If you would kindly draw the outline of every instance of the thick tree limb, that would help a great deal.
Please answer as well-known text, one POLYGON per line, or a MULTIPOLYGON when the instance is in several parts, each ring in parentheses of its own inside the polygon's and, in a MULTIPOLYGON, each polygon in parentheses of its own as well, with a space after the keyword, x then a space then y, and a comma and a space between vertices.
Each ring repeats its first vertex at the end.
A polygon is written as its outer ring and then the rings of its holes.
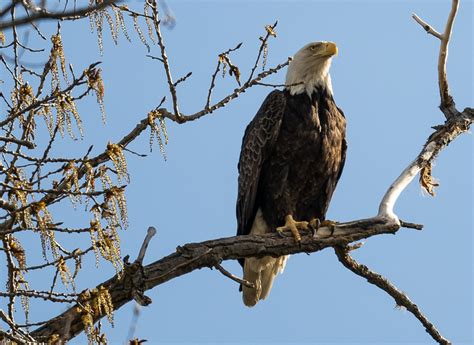
POLYGON ((423 325, 427 333, 437 342, 444 345, 451 344, 447 339, 442 336, 433 324, 429 321, 416 304, 411 301, 408 296, 401 291, 389 281, 381 275, 370 270, 367 266, 357 263, 349 254, 349 250, 345 247, 335 247, 334 250, 340 262, 347 268, 354 273, 366 279, 370 283, 378 287, 386 292, 392 297, 393 297, 397 305, 404 307, 418 319, 423 325))
MULTIPOLYGON (((314 238, 310 235, 303 236, 300 246, 296 243, 290 233, 284 239, 277 234, 271 234, 263 236, 239 236, 188 244, 178 247, 176 252, 144 267, 138 261, 126 266, 120 279, 117 275, 97 286, 105 286, 109 291, 112 297, 114 309, 118 309, 133 299, 137 292, 141 293, 197 269, 214 267, 222 261, 254 256, 259 257, 267 255, 278 256, 290 254, 315 252, 329 247, 345 245, 371 236, 383 234, 392 234, 398 231, 399 225, 391 223, 379 218, 374 218, 359 221, 337 224, 334 229, 327 227, 320 228, 314 238)), ((46 341, 54 334, 58 334, 62 339, 67 340, 74 337, 85 329, 75 305, 57 317, 49 321, 30 334, 39 341, 46 341), (69 333, 63 335, 65 322, 70 322, 69 333)), ((106 315, 97 315, 93 321, 97 321, 106 315)))

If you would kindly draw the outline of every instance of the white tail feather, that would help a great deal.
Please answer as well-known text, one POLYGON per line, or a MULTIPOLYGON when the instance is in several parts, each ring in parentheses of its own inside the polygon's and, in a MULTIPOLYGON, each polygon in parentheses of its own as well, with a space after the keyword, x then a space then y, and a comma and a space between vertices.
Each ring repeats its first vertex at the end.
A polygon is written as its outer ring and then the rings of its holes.
MULTIPOLYGON (((243 279, 254 284, 255 288, 252 288, 244 286, 242 288, 242 295, 244 304, 250 307, 254 306, 258 301, 267 297, 272 287, 275 278, 277 274, 283 272, 288 256, 284 256, 275 258, 268 256, 260 258, 246 258, 244 264, 244 268, 243 279)), ((257 212, 250 234, 264 234, 270 231, 262 215, 260 208, 257 212)))

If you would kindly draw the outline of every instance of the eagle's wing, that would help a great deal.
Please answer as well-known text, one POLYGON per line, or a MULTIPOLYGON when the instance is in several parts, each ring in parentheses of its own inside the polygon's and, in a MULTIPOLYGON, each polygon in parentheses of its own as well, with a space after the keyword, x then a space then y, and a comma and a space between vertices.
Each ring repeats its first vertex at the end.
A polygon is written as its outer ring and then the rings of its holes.
MULTIPOLYGON (((346 157, 347 147, 347 142, 345 136, 344 137, 342 141, 341 152, 341 160, 338 173, 337 176, 336 183, 336 185, 339 180, 342 174, 343 169, 344 169, 346 157)), ((336 106, 336 108, 345 119, 345 116, 343 110, 336 106)))
POLYGON ((238 167, 239 172, 238 185, 238 193, 236 209, 238 226, 237 231, 237 235, 247 235, 250 231, 259 206, 257 202, 259 182, 263 164, 272 152, 277 138, 278 137, 286 103, 286 97, 283 91, 275 90, 268 95, 254 118, 247 127, 243 138, 241 152, 238 167))

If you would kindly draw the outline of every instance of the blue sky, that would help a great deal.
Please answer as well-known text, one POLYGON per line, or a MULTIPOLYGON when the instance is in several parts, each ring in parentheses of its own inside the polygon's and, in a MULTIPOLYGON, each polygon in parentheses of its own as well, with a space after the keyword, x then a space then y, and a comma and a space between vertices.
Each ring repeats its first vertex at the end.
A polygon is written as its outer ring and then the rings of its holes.
MULTIPOLYGON (((445 120, 438 108, 439 102, 436 66, 439 43, 410 18, 413 11, 442 32, 451 1, 168 1, 177 19, 174 29, 162 29, 175 80, 190 71, 194 74, 177 89, 181 111, 187 115, 203 108, 218 54, 243 41, 242 48, 230 56, 245 78, 253 65, 264 26, 278 20, 277 37, 269 42, 268 67, 282 62, 308 42, 320 40, 335 41, 339 48, 339 56, 334 59, 331 71, 336 102, 345 111, 348 127, 348 154, 345 169, 327 216, 340 222, 374 216, 381 198, 388 186, 418 153, 434 126, 445 120)), ((244 344, 277 343, 286 344, 309 343, 395 343, 412 344, 432 343, 421 325, 409 312, 397 309, 392 298, 344 268, 330 249, 313 254, 292 256, 283 275, 279 276, 268 299, 250 310, 243 305, 237 284, 215 271, 203 269, 171 281, 147 293, 154 303, 141 311, 135 335, 154 344, 235 343, 244 344)), ((147 159, 127 155, 131 182, 127 190, 130 227, 122 233, 122 253, 136 256, 148 226, 154 225, 159 232, 150 245, 145 261, 152 262, 174 251, 177 245, 235 235, 235 204, 237 185, 237 163, 243 132, 270 88, 254 87, 224 108, 196 122, 179 125, 167 123, 170 141, 166 149, 168 160, 163 161, 157 145, 147 159)), ((425 224, 424 231, 401 230, 394 236, 386 235, 369 238, 353 257, 391 280, 412 299, 447 338, 458 344, 472 342, 473 276, 473 187, 472 134, 464 134, 440 154, 432 172, 441 185, 435 198, 425 195, 415 180, 400 197, 395 210, 402 220, 425 224)), ((117 47, 105 33, 104 56, 99 55, 95 35, 90 34, 88 21, 64 24, 62 33, 67 58, 79 72, 93 61, 101 60, 106 90, 107 125, 103 126, 93 97, 79 105, 86 133, 84 141, 73 142, 66 137, 53 154, 81 156, 92 141, 96 153, 101 152, 106 142, 119 140, 157 104, 168 91, 161 64, 144 56, 148 53, 128 22, 132 45, 122 37, 117 47)), ((473 1, 461 1, 449 51, 448 76, 452 93, 459 109, 473 105, 473 1)), ((79 289, 104 281, 114 273, 113 267, 103 261, 97 270, 90 256, 78 280, 79 289)), ((126 341, 133 308, 131 303, 116 312, 114 329, 106 328, 110 343, 114 344, 126 341)), ((81 227, 89 222, 66 203, 54 210, 56 218, 67 217, 69 224, 81 227)), ((218 100, 237 87, 234 78, 219 78, 213 99, 218 100)), ((56 306, 45 308, 33 302, 32 316, 40 320, 53 316, 63 309, 56 306)), ((144 154, 149 150, 146 134, 131 145, 131 149, 144 154)), ((224 267, 239 276, 242 270, 236 262, 225 262, 224 267)), ((72 248, 88 240, 76 236, 65 240, 72 248)), ((286 69, 267 81, 283 83, 286 69)), ((42 274, 34 277, 46 286, 51 282, 42 274)), ((131 1, 129 6, 141 8, 141 1, 131 1)), ((159 55, 159 48, 153 45, 151 55, 159 55)), ((84 343, 85 337, 78 337, 72 344, 84 343)))

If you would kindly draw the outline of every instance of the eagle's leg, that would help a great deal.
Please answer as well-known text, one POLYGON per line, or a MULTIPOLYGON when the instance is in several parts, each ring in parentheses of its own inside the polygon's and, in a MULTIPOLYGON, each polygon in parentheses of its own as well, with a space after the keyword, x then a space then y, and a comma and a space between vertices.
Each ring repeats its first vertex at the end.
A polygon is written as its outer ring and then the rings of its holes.
POLYGON ((321 222, 319 218, 313 218, 309 223, 309 229, 312 231, 313 237, 317 234, 318 229, 321 227, 329 227, 331 231, 330 237, 332 236, 335 230, 335 225, 336 227, 337 222, 329 220, 325 220, 321 222))
POLYGON ((308 230, 309 228, 309 223, 306 221, 296 221, 294 220, 292 215, 290 214, 285 217, 285 225, 276 229, 278 233, 281 233, 285 231, 290 230, 296 241, 299 242, 301 241, 301 236, 298 230, 299 229, 304 230, 308 230))

